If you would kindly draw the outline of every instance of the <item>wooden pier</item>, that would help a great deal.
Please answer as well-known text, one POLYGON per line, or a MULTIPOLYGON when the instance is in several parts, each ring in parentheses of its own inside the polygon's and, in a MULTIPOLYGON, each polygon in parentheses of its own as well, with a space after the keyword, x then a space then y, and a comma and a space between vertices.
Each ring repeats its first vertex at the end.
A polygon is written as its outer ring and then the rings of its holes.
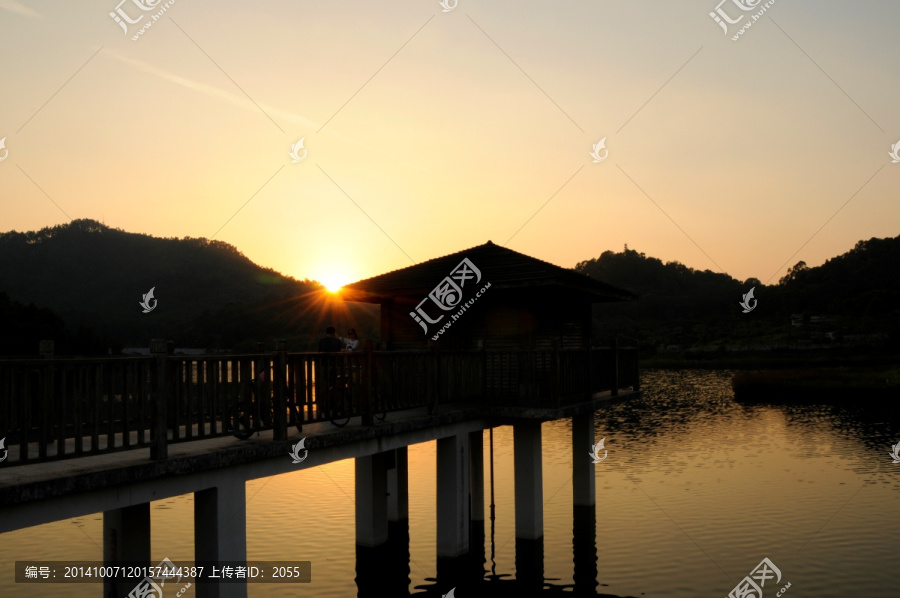
POLYGON ((593 395, 606 391, 616 394, 620 388, 640 389, 636 349, 615 347, 542 351, 367 351, 356 353, 286 353, 283 342, 276 342, 277 351, 245 355, 183 356, 171 354, 172 343, 154 341, 150 357, 83 359, 0 360, 0 438, 5 438, 9 454, 4 467, 133 449, 152 448, 152 458, 164 459, 170 444, 233 434, 231 415, 236 404, 261 400, 261 409, 275 415, 260 428, 273 430, 275 439, 285 439, 289 427, 339 419, 358 416, 364 425, 377 425, 377 415, 422 407, 433 410, 440 405, 453 405, 461 409, 487 407, 560 407, 590 400, 593 395))

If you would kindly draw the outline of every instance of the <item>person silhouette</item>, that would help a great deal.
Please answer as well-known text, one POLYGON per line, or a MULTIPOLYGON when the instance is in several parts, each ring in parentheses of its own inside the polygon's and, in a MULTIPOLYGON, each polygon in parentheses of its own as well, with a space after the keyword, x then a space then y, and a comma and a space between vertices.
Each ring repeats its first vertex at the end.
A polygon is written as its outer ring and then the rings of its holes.
POLYGON ((348 330, 348 338, 341 337, 339 340, 343 341, 344 346, 343 350, 352 352, 354 351, 358 351, 360 346, 360 341, 358 337, 357 332, 353 327, 348 330))
POLYGON ((326 336, 322 337, 318 342, 318 352, 337 352, 341 351, 343 347, 343 343, 336 335, 336 329, 332 326, 328 326, 326 329, 326 336))

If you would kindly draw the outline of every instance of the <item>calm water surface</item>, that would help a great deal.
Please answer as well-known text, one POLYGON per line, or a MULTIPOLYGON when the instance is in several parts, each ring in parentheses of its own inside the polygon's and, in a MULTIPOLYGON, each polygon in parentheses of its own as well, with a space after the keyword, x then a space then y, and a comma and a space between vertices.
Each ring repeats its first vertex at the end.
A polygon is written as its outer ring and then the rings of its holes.
MULTIPOLYGON (((900 597, 900 464, 893 464, 888 452, 900 439, 898 423, 830 406, 743 406, 733 402, 729 372, 651 371, 643 372, 644 400, 610 406, 596 414, 596 439, 605 438, 608 459, 595 466, 597 487, 596 538, 599 592, 621 596, 681 597, 724 596, 766 556, 784 575, 778 587, 766 585, 766 598, 790 581, 786 596, 847 597, 900 597)), ((312 560, 313 583, 293 586, 250 584, 249 597, 304 596, 344 598, 357 596, 354 521, 354 466, 352 460, 251 482, 247 485, 248 557, 253 560, 312 560)), ((0 596, 101 596, 100 585, 24 586, 12 582, 15 559, 102 560, 102 518, 98 514, 0 535, 0 596)), ((544 577, 554 587, 573 584, 572 446, 569 420, 543 424, 543 481, 545 506, 544 577)), ((409 448, 410 547, 410 593, 436 592, 435 441, 409 448)), ((488 526, 485 569, 515 577, 512 428, 494 429, 495 519, 493 560, 488 526)), ((191 494, 152 503, 153 559, 193 560, 193 507, 191 494)))

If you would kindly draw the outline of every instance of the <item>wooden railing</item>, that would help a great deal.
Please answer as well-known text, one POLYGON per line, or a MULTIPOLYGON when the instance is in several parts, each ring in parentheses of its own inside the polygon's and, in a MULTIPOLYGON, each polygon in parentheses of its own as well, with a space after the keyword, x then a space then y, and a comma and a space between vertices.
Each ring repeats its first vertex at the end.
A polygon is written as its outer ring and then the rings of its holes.
POLYGON ((0 467, 18 464, 150 446, 152 458, 166 459, 168 444, 233 434, 235 405, 258 405, 267 416, 260 429, 273 429, 275 439, 284 439, 290 426, 361 416, 363 425, 372 425, 375 418, 387 412, 446 404, 465 404, 557 407, 589 398, 592 393, 639 387, 637 353, 633 348, 515 352, 442 352, 286 353, 280 341, 276 352, 245 355, 172 356, 170 343, 155 341, 150 356, 94 359, 0 360, 0 438, 5 438, 5 450, 0 450, 0 467))

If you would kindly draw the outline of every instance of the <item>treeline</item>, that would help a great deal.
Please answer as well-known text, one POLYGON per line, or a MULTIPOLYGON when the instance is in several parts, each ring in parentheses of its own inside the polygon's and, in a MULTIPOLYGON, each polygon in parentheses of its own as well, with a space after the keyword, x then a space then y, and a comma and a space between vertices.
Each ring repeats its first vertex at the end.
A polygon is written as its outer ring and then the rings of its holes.
MULTIPOLYGON (((378 340, 377 306, 331 301, 318 282, 290 278, 256 264, 228 243, 201 238, 165 239, 110 228, 93 220, 77 220, 67 224, 24 233, 0 233, 0 325, 0 353, 36 355, 39 340, 57 340, 57 354, 101 354, 127 347, 147 347, 151 338, 164 338, 182 346, 224 351, 251 351, 261 341, 270 349, 274 338, 287 338, 290 351, 313 350, 326 325, 335 325, 343 334, 349 326, 359 329, 362 340, 378 340), (152 287, 157 306, 147 314, 137 304, 152 287)), ((798 261, 775 285, 764 285, 756 278, 740 281, 721 273, 694 269, 677 262, 664 262, 626 247, 622 252, 606 251, 597 258, 578 263, 574 270, 638 294, 637 302, 597 304, 594 311, 594 336, 601 344, 616 336, 650 351, 660 347, 718 347, 746 341, 775 344, 807 340, 827 332, 829 341, 840 342, 842 337, 881 335, 896 344, 900 319, 900 280, 894 274, 900 261, 900 237, 859 241, 853 249, 813 269, 798 261), (791 314, 818 316, 821 326, 792 327, 791 314), (752 286, 758 306, 746 315, 739 303, 752 286)))
POLYGON ((839 343, 843 337, 882 337, 884 342, 897 344, 900 309, 900 281, 894 274, 900 261, 900 237, 859 241, 849 252, 830 259, 823 265, 811 268, 801 261, 791 267, 776 285, 764 285, 755 277, 742 282, 725 274, 696 270, 677 262, 666 263, 625 247, 623 252, 606 251, 598 258, 579 263, 575 270, 636 293, 640 298, 636 303, 596 304, 594 312, 595 336, 602 339, 617 335, 646 349, 669 347, 684 349, 689 347, 732 344, 753 339, 755 343, 783 344, 814 340, 839 343), (746 315, 739 303, 753 286, 756 308, 746 315), (792 326, 791 314, 804 315, 803 326, 792 326), (809 327, 810 316, 821 324, 809 327))
POLYGON ((79 327, 74 331, 70 331, 61 317, 48 308, 37 307, 33 304, 25 305, 17 301, 12 301, 6 293, 0 291, 0 355, 8 357, 12 356, 27 357, 37 355, 41 340, 55 340, 54 353, 65 355, 103 355, 111 353, 118 354, 123 346, 117 340, 97 334, 90 328, 79 327))

